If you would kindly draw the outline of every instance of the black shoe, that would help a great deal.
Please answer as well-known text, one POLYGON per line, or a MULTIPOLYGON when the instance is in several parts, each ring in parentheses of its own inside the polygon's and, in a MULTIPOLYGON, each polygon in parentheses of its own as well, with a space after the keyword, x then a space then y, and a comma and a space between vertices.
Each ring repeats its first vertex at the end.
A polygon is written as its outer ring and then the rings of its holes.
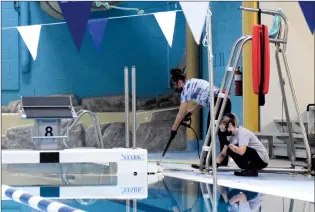
POLYGON ((242 176, 253 177, 257 177, 258 175, 258 171, 255 169, 251 169, 251 170, 235 171, 234 174, 236 176, 242 176))
MULTIPOLYGON (((199 169, 200 165, 199 167, 199 164, 192 164, 191 167, 195 169, 199 169)), ((203 168, 204 168, 204 167, 203 166, 203 168)))
MULTIPOLYGON (((192 164, 191 167, 195 169, 199 169, 200 167, 200 165, 198 164, 192 164)), ((220 166, 222 165, 219 165, 217 162, 217 168, 220 166)), ((205 169, 205 165, 204 166, 203 164, 202 169, 205 169)), ((210 164, 210 167, 213 167, 211 165, 213 164, 210 164)))
MULTIPOLYGON (((199 169, 200 167, 200 165, 198 164, 192 164, 191 167, 195 169, 199 169)), ((205 161, 204 159, 203 164, 201 168, 202 170, 205 169, 205 161)), ((210 165, 211 167, 211 164, 210 165)))

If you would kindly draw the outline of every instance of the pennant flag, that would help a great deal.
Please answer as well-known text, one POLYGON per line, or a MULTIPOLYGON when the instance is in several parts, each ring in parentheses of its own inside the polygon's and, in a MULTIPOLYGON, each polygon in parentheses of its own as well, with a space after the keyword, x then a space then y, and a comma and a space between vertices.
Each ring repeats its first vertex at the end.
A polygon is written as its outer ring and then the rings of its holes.
POLYGON ((170 47, 172 47, 173 38, 175 25, 176 17, 176 12, 172 11, 168 12, 159 12, 154 14, 155 17, 164 35, 167 40, 170 47))
POLYGON ((89 2, 83 1, 74 2, 70 1, 72 2, 58 2, 68 26, 68 28, 74 40, 76 46, 78 50, 80 49, 83 39, 87 23, 90 16, 92 4, 94 2, 90 1, 87 1, 89 2))
POLYGON ((88 23, 88 29, 93 41, 94 41, 94 44, 97 50, 99 51, 103 40, 104 31, 105 31, 108 21, 108 19, 106 18, 102 19, 100 19, 90 20, 88 23))
POLYGON ((180 2, 180 4, 187 22, 189 26, 195 40, 198 45, 200 44, 200 41, 204 26, 205 20, 207 14, 207 10, 209 6, 209 2, 207 1, 203 1, 205 2, 180 2))
POLYGON ((34 61, 36 60, 37 56, 38 45, 40 36, 41 29, 41 25, 31 25, 27 26, 21 26, 17 27, 17 29, 21 36, 24 42, 31 54, 34 61))
POLYGON ((313 1, 299 1, 300 6, 307 23, 312 34, 314 33, 315 25, 315 2, 313 1))

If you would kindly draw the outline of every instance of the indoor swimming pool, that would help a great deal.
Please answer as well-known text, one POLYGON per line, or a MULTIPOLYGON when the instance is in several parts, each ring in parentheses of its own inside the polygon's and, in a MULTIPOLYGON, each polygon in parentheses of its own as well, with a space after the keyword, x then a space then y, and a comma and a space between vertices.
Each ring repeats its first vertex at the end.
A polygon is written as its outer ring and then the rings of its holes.
MULTIPOLYGON (((165 176, 161 174, 147 175, 147 180, 143 180, 142 176, 118 176, 115 174, 116 168, 116 164, 90 164, 86 163, 78 164, 50 164, 8 164, 3 167, 2 176, 2 183, 14 188, 64 204, 71 207, 85 211, 118 211, 141 211, 160 212, 167 211, 181 212, 188 211, 194 211, 203 212, 212 211, 211 207, 212 203, 211 195, 212 191, 212 185, 205 183, 165 176), (127 203, 126 199, 131 199, 127 203)), ((287 198, 279 196, 227 187, 219 185, 217 199, 218 211, 257 211, 276 212, 281 211, 314 212, 314 202, 310 202, 292 198, 287 198)), ((38 211, 25 205, 13 201, 8 198, 2 197, 2 211, 7 212, 19 211, 23 212, 32 211, 38 211)))
POLYGON ((313 89, 306 89, 314 86, 314 54, 315 2, 261 2, 172 1, 168 2, 140 1, 115 1, 111 2, 95 1, 24 2, 8 1, 1 4, 3 41, 1 67, 3 78, 1 86, 1 179, 2 187, 1 212, 12 212, 177 212, 315 212, 315 109, 313 89))

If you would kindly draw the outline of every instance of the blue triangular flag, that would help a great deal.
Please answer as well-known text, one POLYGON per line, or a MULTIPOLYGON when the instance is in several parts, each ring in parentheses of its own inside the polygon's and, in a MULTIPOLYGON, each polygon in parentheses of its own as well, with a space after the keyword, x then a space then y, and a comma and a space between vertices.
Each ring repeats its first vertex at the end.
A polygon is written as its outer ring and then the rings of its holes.
POLYGON ((98 19, 90 20, 88 23, 88 29, 94 43, 96 49, 99 51, 103 40, 103 36, 107 25, 108 19, 106 18, 102 19, 98 19))
POLYGON ((86 28, 86 26, 90 16, 92 4, 94 2, 90 1, 66 2, 62 1, 64 2, 58 2, 68 26, 68 28, 74 40, 76 46, 78 50, 79 50, 83 40, 84 35, 86 28))
POLYGON ((315 25, 315 2, 313 1, 299 1, 300 6, 307 23, 312 34, 314 33, 315 25))

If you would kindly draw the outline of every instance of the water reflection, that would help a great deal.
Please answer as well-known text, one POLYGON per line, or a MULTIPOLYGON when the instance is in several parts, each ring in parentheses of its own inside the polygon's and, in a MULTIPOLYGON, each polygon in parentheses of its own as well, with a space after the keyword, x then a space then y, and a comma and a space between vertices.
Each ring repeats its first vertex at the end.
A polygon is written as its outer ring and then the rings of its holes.
POLYGON ((218 211, 240 212, 245 212, 257 211, 260 207, 262 203, 264 198, 264 194, 260 194, 255 192, 246 191, 237 189, 232 189, 224 187, 220 187, 219 190, 220 190, 220 194, 218 207, 219 207, 218 211))
MULTIPOLYGON (((148 181, 136 177, 126 179, 126 177, 114 175, 115 171, 109 166, 100 167, 92 165, 80 164, 75 166, 67 165, 56 167, 47 164, 40 169, 37 167, 24 167, 10 166, 2 170, 3 183, 12 186, 22 186, 24 191, 28 188, 38 188, 43 190, 43 187, 56 187, 62 189, 68 188, 67 193, 60 192, 58 200, 63 203, 89 212, 109 211, 122 212, 128 211, 151 212, 212 212, 213 201, 212 197, 213 193, 212 185, 167 177, 151 176, 145 176, 148 181), (122 196, 121 187, 126 183, 134 185, 138 183, 146 184, 148 191, 146 198, 140 198, 136 201, 132 200, 137 198, 137 194, 130 194, 130 200, 128 205, 125 199, 117 198, 122 196)), ((283 211, 314 212, 314 205, 300 201, 248 191, 224 187, 218 187, 217 212, 247 212, 256 211, 274 212, 283 211)), ((2 200, 2 211, 7 212, 12 211, 13 204, 17 211, 22 211, 27 212, 32 210, 18 203, 2 200)), ((47 193, 46 197, 50 198, 54 196, 47 193)))

